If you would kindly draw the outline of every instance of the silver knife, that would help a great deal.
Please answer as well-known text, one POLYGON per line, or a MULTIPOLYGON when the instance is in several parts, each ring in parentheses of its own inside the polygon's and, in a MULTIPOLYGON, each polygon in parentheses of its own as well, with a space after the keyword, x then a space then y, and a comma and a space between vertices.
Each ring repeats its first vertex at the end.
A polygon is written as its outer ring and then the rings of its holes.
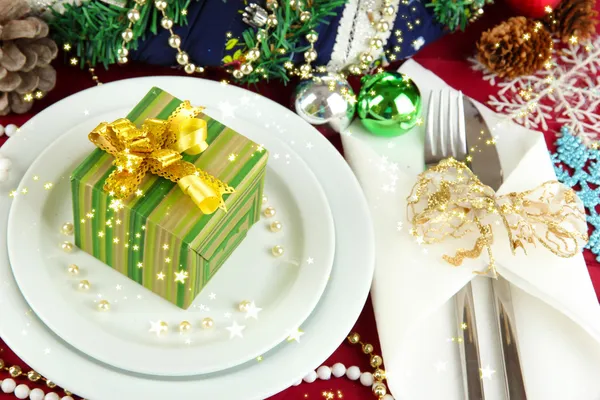
MULTIPOLYGON (((506 400, 523 400, 527 399, 520 361, 516 332, 514 325, 514 313, 509 281, 498 275, 496 279, 492 279, 492 288, 497 325, 502 353, 506 396, 506 400)), ((470 162, 471 169, 479 178, 481 182, 495 190, 499 189, 503 181, 503 175, 498 152, 494 143, 494 139, 486 123, 478 110, 469 98, 464 97, 463 102, 465 117, 465 124, 468 150, 471 157, 470 162)))

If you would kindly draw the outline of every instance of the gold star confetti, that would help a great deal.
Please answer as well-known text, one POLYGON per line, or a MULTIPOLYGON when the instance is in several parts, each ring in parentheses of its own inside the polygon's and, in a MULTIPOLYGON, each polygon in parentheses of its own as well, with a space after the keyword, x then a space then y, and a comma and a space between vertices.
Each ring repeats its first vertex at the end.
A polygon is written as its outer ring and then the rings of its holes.
POLYGON ((287 338, 287 341, 290 342, 294 341, 299 342, 300 342, 300 337, 305 333, 299 328, 290 333, 287 338))
POLYGON ((114 222, 118 225, 120 225, 122 221, 119 219, 118 219, 114 222))
POLYGON ((78 59, 74 57, 70 59, 70 64, 73 65, 77 65, 78 63, 78 59))
POLYGON ((137 264, 137 268, 143 268, 143 263, 142 262, 138 262, 137 264))
POLYGON ((162 246, 163 250, 168 250, 169 249, 169 245, 167 244, 165 244, 162 246))
POLYGON ((146 228, 145 224, 144 226, 141 227, 142 230, 145 230, 146 228))
POLYGON ((578 39, 577 36, 574 35, 569 38, 569 42, 572 44, 576 44, 578 43, 578 39))
POLYGON ((43 92, 38 90, 38 91, 35 92, 35 95, 36 99, 41 99, 43 96, 43 92))
POLYGON ((261 145, 259 145, 256 147, 256 151, 260 153, 262 153, 264 151, 264 147, 261 143, 261 145))
POLYGON ((164 280, 165 276, 165 275, 161 270, 161 272, 157 274, 157 279, 160 280, 164 280))
POLYGON ((15 190, 13 190, 9 193, 9 197, 13 197, 13 198, 17 196, 18 194, 19 193, 15 190))
POLYGON ((235 161, 237 157, 237 155, 233 153, 232 153, 228 156, 228 160, 231 162, 235 161))
POLYGON ((155 322, 151 321, 150 320, 151 327, 149 331, 149 332, 154 333, 158 336, 159 336, 163 333, 168 331, 168 324, 163 321, 159 320, 155 322))
POLYGON ((180 270, 179 272, 175 272, 175 282, 185 283, 185 281, 188 277, 188 272, 184 270, 180 270))
POLYGON ((181 15, 183 16, 187 16, 188 12, 187 9, 185 9, 181 11, 181 15))
POLYGON ((231 38, 233 36, 232 32, 228 32, 230 31, 226 32, 225 36, 228 38, 231 38))
POLYGON ((98 232, 98 237, 99 237, 101 238, 105 236, 103 235, 105 235, 103 231, 99 231, 101 232, 98 232))
POLYGON ((139 246, 138 245, 134 245, 133 248, 134 251, 138 251, 139 250, 139 246))
POLYGON ((471 157, 470 155, 466 157, 466 161, 468 162, 472 161, 472 155, 471 157))
POLYGON ((23 101, 29 102, 33 101, 33 95, 30 93, 26 93, 28 94, 25 94, 23 98, 25 100, 23 101))
POLYGON ((32 179, 35 181, 38 181, 39 180, 39 176, 35 175, 34 175, 32 179))
POLYGON ((462 330, 466 330, 467 329, 467 325, 464 321, 463 323, 461 323, 460 327, 462 330))
POLYGON ((552 13, 552 7, 548 5, 545 8, 545 12, 550 13, 552 13))
POLYGON ((419 126, 423 125, 423 119, 419 117, 416 121, 416 124, 419 126))
POLYGON ((165 260, 166 263, 170 263, 171 262, 171 258, 170 257, 166 257, 165 260))
POLYGON ((136 238, 140 238, 141 236, 141 234, 140 233, 136 233, 135 237, 136 235, 136 238))
POLYGON ((126 248, 129 248, 129 243, 127 243, 123 246, 126 248))
POLYGON ((52 188, 53 184, 50 182, 48 182, 44 184, 44 189, 49 190, 52 188))
POLYGON ((114 244, 118 244, 120 240, 119 238, 113 238, 113 242, 114 244))
POLYGON ((138 197, 142 196, 143 192, 141 189, 137 189, 135 192, 135 195, 138 197))
POLYGON ((263 356, 260 356, 256 357, 257 362, 259 362, 263 361, 264 357, 263 359, 263 356))
POLYGON ((69 43, 66 43, 63 45, 63 49, 66 51, 70 51, 72 47, 71 46, 69 43))
POLYGON ((523 39, 527 41, 528 40, 530 39, 531 35, 529 33, 525 33, 523 36, 523 39))
POLYGON ((28 193, 28 189, 27 188, 23 188, 21 191, 22 194, 26 194, 28 193))

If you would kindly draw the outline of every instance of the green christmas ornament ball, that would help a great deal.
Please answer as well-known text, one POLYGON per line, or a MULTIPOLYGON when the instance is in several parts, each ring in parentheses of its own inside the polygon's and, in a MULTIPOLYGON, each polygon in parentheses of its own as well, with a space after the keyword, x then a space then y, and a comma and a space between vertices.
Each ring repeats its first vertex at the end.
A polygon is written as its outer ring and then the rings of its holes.
POLYGON ((363 77, 361 90, 358 97, 358 114, 363 124, 367 130, 375 135, 388 137, 401 135, 414 127, 420 116, 422 104, 420 91, 414 82, 406 75, 394 72, 382 72, 375 75, 363 77))

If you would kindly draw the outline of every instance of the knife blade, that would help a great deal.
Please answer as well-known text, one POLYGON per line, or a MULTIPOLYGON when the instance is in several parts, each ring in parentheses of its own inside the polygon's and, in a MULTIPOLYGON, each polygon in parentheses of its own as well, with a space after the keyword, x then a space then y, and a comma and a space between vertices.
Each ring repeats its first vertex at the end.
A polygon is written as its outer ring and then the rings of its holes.
MULTIPOLYGON (((492 281, 492 292, 494 303, 495 318, 499 334, 503 365, 505 391, 507 400, 525 400, 527 397, 520 363, 514 319, 514 313, 509 282, 501 276, 497 276, 492 281)), ((482 183, 495 190, 499 189, 503 181, 503 173, 498 152, 492 134, 483 117, 472 101, 468 97, 463 97, 463 104, 465 116, 465 125, 470 167, 474 174, 478 176, 482 183)))

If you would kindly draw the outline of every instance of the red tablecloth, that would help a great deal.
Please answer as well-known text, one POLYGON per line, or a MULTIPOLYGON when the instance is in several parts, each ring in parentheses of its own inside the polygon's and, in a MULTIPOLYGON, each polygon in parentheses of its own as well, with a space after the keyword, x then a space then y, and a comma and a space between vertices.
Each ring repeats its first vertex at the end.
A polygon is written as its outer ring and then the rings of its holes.
MULTIPOLYGON (((466 58, 474 53, 474 45, 481 32, 510 16, 510 12, 502 2, 498 4, 488 7, 483 18, 467 28, 467 32, 450 35, 422 49, 414 58, 424 66, 433 71, 453 87, 460 89, 467 95, 484 103, 495 89, 481 79, 481 74, 473 71, 466 58)), ((21 125, 38 112, 49 105, 65 97, 94 85, 89 73, 57 62, 58 78, 57 87, 42 100, 36 103, 32 111, 26 115, 5 117, 0 117, 0 124, 5 125, 11 123, 21 125)), ((313 399, 325 399, 328 392, 333 392, 338 399, 338 390, 346 400, 354 400, 374 398, 369 388, 364 387, 358 382, 353 382, 343 378, 327 381, 320 381, 291 388, 273 397, 272 400, 313 399)), ((158 75, 185 75, 173 69, 134 64, 121 67, 114 66, 108 72, 100 68, 96 72, 102 82, 107 82, 134 77, 158 75)), ((330 366, 339 361, 347 366, 356 365, 363 370, 369 370, 368 359, 358 348, 344 342, 325 364, 330 366)), ((372 343, 379 354, 378 339, 372 307, 369 300, 355 326, 355 330, 360 333, 364 340, 372 343)), ((284 105, 289 106, 294 87, 293 83, 285 87, 272 83, 248 88, 284 105)), ((600 293, 600 266, 591 253, 585 252, 591 277, 597 292, 600 293)), ((0 357, 9 365, 17 363, 27 370, 25 366, 4 343, 0 340, 0 357)), ((558 125, 552 125, 545 134, 548 144, 552 149, 558 125)), ((341 150, 341 142, 338 134, 331 132, 322 132, 336 147, 341 150)), ((225 77, 220 71, 209 71, 205 77, 212 79, 221 79, 225 77)), ((354 78, 350 81, 356 90, 359 86, 359 79, 354 78)), ((0 394, 0 399, 14 399, 14 395, 0 394)), ((1 372, 0 379, 8 377, 7 373, 1 372)), ((69 368, 57 364, 56 368, 69 368)), ((1 145, 6 138, 0 138, 1 145)), ((100 384, 110 384, 108 381, 100 384)))

